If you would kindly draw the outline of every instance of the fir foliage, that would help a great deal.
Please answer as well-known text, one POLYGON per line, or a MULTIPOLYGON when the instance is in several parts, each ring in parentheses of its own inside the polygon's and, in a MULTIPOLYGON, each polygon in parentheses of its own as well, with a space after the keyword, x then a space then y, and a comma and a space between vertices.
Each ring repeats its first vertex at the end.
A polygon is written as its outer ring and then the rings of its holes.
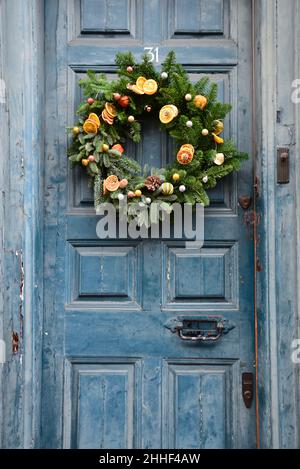
POLYGON ((242 161, 247 158, 246 154, 238 151, 233 140, 226 140, 221 143, 216 143, 212 135, 215 131, 215 121, 224 121, 232 106, 218 101, 218 87, 206 76, 201 77, 196 83, 192 83, 182 65, 177 63, 174 51, 170 51, 162 65, 162 72, 167 72, 167 78, 163 78, 154 67, 147 54, 142 57, 141 63, 137 63, 132 53, 117 53, 115 60, 118 72, 118 80, 108 80, 105 75, 88 70, 86 78, 80 80, 79 84, 86 98, 93 98, 94 102, 89 104, 86 99, 79 104, 77 111, 76 133, 73 127, 68 128, 72 137, 68 151, 68 157, 73 165, 80 165, 85 168, 94 186, 95 207, 104 201, 113 200, 117 205, 119 193, 126 195, 129 191, 142 190, 142 196, 130 199, 131 214, 137 214, 137 204, 150 197, 152 201, 159 201, 166 211, 173 201, 184 203, 209 205, 209 198, 206 191, 216 186, 220 179, 239 169, 242 161), (178 109, 178 115, 168 124, 161 123, 160 127, 176 141, 176 150, 173 163, 166 168, 158 169, 141 168, 136 161, 112 148, 115 144, 125 145, 129 139, 138 144, 141 140, 141 121, 146 117, 158 120, 159 111, 164 105, 175 105, 178 109), (145 185, 145 179, 149 174, 158 175, 164 180, 173 184, 174 191, 173 195, 164 195, 160 189, 151 194, 145 185), (154 95, 136 94, 131 88, 139 77, 155 80, 158 85, 158 90, 154 95), (109 175, 116 175, 120 180, 127 179, 129 184, 125 188, 112 192, 105 192, 103 183, 109 175), (192 161, 187 165, 180 164, 175 157, 180 147, 186 144, 192 145, 195 151, 192 161), (96 133, 86 133, 82 127, 89 116, 93 112, 99 117, 101 124, 96 133), (106 103, 112 103, 118 112, 111 125, 102 119, 102 112, 105 108, 106 103), (115 92, 129 98, 128 107, 122 107, 114 97, 115 92), (207 97, 207 105, 202 109, 197 106, 193 99, 198 95, 207 97), (224 153, 224 163, 220 165, 215 164, 216 153, 224 153), (135 122, 130 123, 127 118, 132 114, 135 122), (83 165, 92 154, 95 159, 83 165), (192 128, 187 128, 186 121, 192 121, 192 128), (188 93, 193 97, 190 101, 184 99, 188 93), (173 177, 176 172, 180 178, 174 182, 173 177), (110 147, 108 151, 102 151, 105 144, 110 147), (208 136, 202 134, 203 129, 208 129, 208 136), (179 189, 183 184, 186 190, 182 193, 179 189), (146 110, 147 106, 152 108, 150 114, 146 110), (129 65, 133 70, 128 70, 129 65))

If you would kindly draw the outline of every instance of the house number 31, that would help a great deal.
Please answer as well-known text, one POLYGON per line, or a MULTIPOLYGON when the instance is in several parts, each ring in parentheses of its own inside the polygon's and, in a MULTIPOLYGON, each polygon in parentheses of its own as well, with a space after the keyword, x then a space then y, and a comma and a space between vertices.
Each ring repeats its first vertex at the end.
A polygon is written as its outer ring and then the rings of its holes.
POLYGON ((144 47, 144 51, 146 51, 150 58, 150 61, 158 63, 159 61, 159 47, 144 47))

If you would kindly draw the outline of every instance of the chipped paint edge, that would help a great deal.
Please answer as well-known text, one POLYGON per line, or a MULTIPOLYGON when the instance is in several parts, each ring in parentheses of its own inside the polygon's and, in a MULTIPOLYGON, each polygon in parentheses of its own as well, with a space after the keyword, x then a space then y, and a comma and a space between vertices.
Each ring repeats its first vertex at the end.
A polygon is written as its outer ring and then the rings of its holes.
MULTIPOLYGON (((300 190, 296 194, 296 213, 299 215, 296 217, 297 231, 296 240, 298 248, 297 251, 297 267, 296 271, 297 279, 297 303, 298 307, 296 323, 298 338, 300 338, 300 190)), ((295 34, 294 38, 295 44, 294 58, 295 64, 295 69, 298 74, 299 79, 300 77, 300 3, 296 1, 295 14, 295 34)), ((297 105, 295 112, 295 139, 296 143, 295 148, 295 155, 300 155, 300 105, 297 105)), ((298 418, 298 442, 297 447, 300 448, 300 365, 298 365, 298 376, 297 399, 298 406, 297 410, 298 418)), ((300 159, 296 157, 296 167, 295 176, 296 178, 295 183, 296 187, 300 187, 300 159)))
POLYGON ((1 132, 3 132, 2 146, 6 149, 0 153, 1 166, 0 179, 1 184, 0 207, 0 244, 5 249, 0 249, 0 282, 6 285, 10 275, 13 288, 0 290, 0 339, 6 342, 5 363, 0 368, 0 447, 11 448, 28 448, 39 447, 40 430, 42 318, 43 279, 41 273, 43 269, 43 165, 44 156, 43 127, 44 75, 44 1, 36 0, 11 0, 0 2, 0 102, 1 132), (8 125, 10 115, 18 115, 18 127, 8 125), (17 350, 13 351, 12 331, 17 333, 19 338, 17 350), (9 190, 14 170, 16 172, 14 190, 9 190), (19 75, 23 76, 23 83, 20 83, 19 75))
POLYGON ((5 364, 6 360, 6 344, 4 340, 2 339, 0 339, 0 365, 1 365, 5 364))
MULTIPOLYGON (((297 402, 297 372, 287 351, 293 335, 298 313, 296 284, 297 268, 294 255, 288 264, 284 255, 285 245, 280 236, 281 228, 285 236, 286 225, 293 226, 295 217, 296 203, 286 199, 287 207, 283 211, 284 189, 277 185, 275 157, 278 145, 282 144, 282 133, 276 121, 278 103, 284 93, 289 93, 289 88, 283 89, 279 74, 280 58, 287 57, 285 74, 292 72, 293 53, 289 56, 284 55, 286 48, 283 40, 289 39, 293 52, 299 54, 299 42, 294 43, 295 28, 299 28, 295 9, 297 2, 292 0, 287 10, 285 0, 255 0, 257 7, 256 41, 257 61, 257 126, 258 143, 256 155, 261 192, 257 200, 258 212, 261 216, 261 223, 258 230, 259 240, 258 253, 260 264, 265 267, 258 275, 259 357, 259 391, 261 423, 261 447, 266 448, 297 448, 299 444, 299 410, 297 402), (294 12, 295 23, 286 28, 286 17, 281 17, 282 8, 287 16, 294 12), (290 317, 290 324, 286 324, 286 316, 290 317)), ((290 119, 290 103, 285 104, 285 118, 290 119)), ((296 242, 294 228, 289 235, 296 242)), ((294 114, 293 124, 299 121, 294 114)), ((292 181, 291 188, 296 181, 292 181)))

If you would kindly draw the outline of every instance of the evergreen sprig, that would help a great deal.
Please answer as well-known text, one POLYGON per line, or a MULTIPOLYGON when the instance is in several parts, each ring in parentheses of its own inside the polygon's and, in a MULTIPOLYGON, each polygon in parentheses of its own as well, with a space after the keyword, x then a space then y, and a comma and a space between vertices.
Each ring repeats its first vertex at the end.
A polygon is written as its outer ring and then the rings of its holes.
POLYGON ((115 60, 118 76, 118 80, 110 80, 103 74, 97 74, 93 71, 87 71, 87 77, 78 82, 86 98, 93 98, 81 102, 78 107, 76 127, 68 128, 72 136, 68 151, 68 157, 72 164, 84 166, 94 186, 95 207, 108 199, 117 204, 119 194, 127 195, 129 191, 141 190, 142 195, 129 199, 132 210, 131 216, 136 215, 139 202, 159 201, 166 211, 173 201, 209 205, 209 198, 206 191, 216 186, 220 179, 239 169, 242 161, 247 158, 247 154, 238 151, 233 140, 217 141, 213 135, 216 131, 216 121, 223 121, 231 110, 231 104, 218 102, 218 86, 206 76, 201 77, 197 82, 193 83, 181 64, 177 63, 174 51, 170 51, 160 68, 166 75, 157 72, 147 53, 139 64, 131 52, 117 54, 115 60), (142 171, 139 163, 112 147, 116 144, 125 144, 129 139, 138 144, 141 140, 142 121, 146 119, 157 119, 161 107, 172 104, 178 108, 178 116, 168 123, 160 123, 161 129, 166 131, 176 142, 176 153, 182 145, 191 144, 195 150, 192 161, 186 165, 180 164, 176 159, 165 169, 146 168, 142 171), (163 194, 161 189, 151 193, 144 184, 148 174, 159 176, 160 180, 172 183, 174 190, 172 195, 163 194), (157 81, 158 89, 155 94, 136 94, 131 88, 140 76, 157 81), (104 180, 111 175, 116 175, 119 180, 127 179, 128 185, 113 192, 104 192, 104 180), (83 127, 92 112, 102 121, 96 133, 86 133, 83 127), (102 113, 108 103, 114 104, 117 114, 111 124, 103 119, 102 113), (207 105, 200 109, 194 98, 197 94, 206 97, 207 105), (116 93, 123 97, 128 95, 128 105, 123 108, 115 98, 116 93), (224 162, 216 164, 217 153, 224 155, 224 162), (187 121, 192 121, 192 128, 186 125, 187 121), (134 121, 130 123, 129 116, 134 116, 134 121), (192 99, 185 99, 189 93, 192 99), (208 135, 201 133, 207 129, 208 135), (94 159, 88 160, 92 154, 94 159))

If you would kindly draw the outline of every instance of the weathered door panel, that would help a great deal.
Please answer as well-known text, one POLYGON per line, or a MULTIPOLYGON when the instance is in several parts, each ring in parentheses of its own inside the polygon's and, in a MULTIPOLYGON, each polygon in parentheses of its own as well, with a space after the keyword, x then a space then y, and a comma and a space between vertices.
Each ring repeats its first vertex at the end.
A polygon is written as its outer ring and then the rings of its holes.
MULTIPOLYGON (((218 82, 220 99, 233 103, 233 110, 226 124, 227 134, 237 139, 240 148, 251 153, 251 2, 247 0, 127 0, 47 0, 46 5, 46 163, 45 186, 45 306, 42 436, 44 447, 115 448, 133 447, 154 448, 210 448, 255 447, 255 408, 246 409, 242 399, 241 372, 253 371, 253 268, 251 214, 238 207, 238 196, 251 195, 252 177, 251 157, 239 174, 226 179, 211 195, 212 205, 206 210, 204 247, 201 251, 185 250, 182 240, 99 240, 96 235, 97 218, 94 213, 91 194, 85 178, 78 172, 70 170, 66 156, 67 141, 65 127, 73 121, 75 108, 80 98, 77 83, 89 68, 105 72, 113 77, 115 52, 131 50, 139 58, 145 46, 158 47, 158 58, 160 63, 170 49, 175 49, 178 59, 195 79, 201 74, 208 74, 218 82), (222 316, 236 326, 218 342, 212 345, 190 344, 183 341, 167 327, 173 319, 183 316, 222 316)), ((172 144, 154 123, 144 128, 143 143, 131 151, 143 163, 163 167, 172 156, 172 144)))

